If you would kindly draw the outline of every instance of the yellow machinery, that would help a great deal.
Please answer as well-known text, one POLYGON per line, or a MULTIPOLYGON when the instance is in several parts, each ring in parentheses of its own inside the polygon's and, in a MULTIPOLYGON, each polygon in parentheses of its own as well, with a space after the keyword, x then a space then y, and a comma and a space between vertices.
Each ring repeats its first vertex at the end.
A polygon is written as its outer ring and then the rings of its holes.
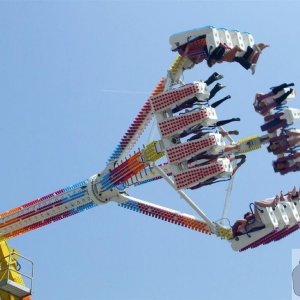
POLYGON ((0 300, 29 300, 31 299, 30 295, 32 290, 33 270, 33 262, 19 254, 15 249, 10 248, 5 240, 0 241, 0 300), (18 262, 22 260, 22 264, 26 265, 26 271, 30 270, 29 271, 29 275, 21 272, 21 264, 18 262), (24 285, 28 285, 28 287, 24 285))

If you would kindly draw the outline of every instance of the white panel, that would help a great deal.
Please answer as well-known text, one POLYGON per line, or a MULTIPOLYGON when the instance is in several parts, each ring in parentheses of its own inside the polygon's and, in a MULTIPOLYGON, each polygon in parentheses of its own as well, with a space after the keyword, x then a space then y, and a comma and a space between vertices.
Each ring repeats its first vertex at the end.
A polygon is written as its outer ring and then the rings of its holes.
POLYGON ((206 39, 207 47, 209 52, 211 53, 211 51, 217 47, 220 43, 220 39, 218 30, 214 28, 208 35, 207 33, 206 39))
POLYGON ((242 34, 242 36, 244 43, 246 49, 249 45, 251 48, 254 44, 254 36, 253 38, 252 34, 245 32, 240 33, 242 34))
POLYGON ((186 43, 195 39, 198 37, 203 36, 209 34, 214 30, 216 30, 214 27, 210 26, 207 27, 199 28, 174 34, 171 37, 170 35, 169 41, 171 45, 171 50, 173 50, 177 48, 182 45, 186 44, 186 43))
POLYGON ((233 46, 237 46, 241 48, 241 49, 245 51, 247 47, 245 47, 244 41, 241 33, 237 31, 230 31, 231 38, 233 43, 233 46))
POLYGON ((225 44, 231 48, 233 48, 233 43, 231 37, 231 36, 228 30, 224 28, 220 28, 222 29, 218 29, 219 36, 220 42, 220 43, 225 44))

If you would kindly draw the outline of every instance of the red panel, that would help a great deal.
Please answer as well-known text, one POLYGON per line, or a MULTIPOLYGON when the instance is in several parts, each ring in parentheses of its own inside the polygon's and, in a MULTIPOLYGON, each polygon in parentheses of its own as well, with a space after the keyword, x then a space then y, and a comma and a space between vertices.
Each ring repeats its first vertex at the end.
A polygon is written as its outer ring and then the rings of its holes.
POLYGON ((201 92, 202 88, 199 83, 194 83, 192 84, 188 84, 180 88, 173 90, 151 97, 150 100, 152 104, 153 109, 155 112, 164 110, 171 106, 175 104, 177 104, 195 96, 196 94, 201 92))
POLYGON ((169 136, 176 133, 177 132, 181 132, 185 129, 189 128, 202 122, 208 118, 208 113, 206 109, 202 110, 183 115, 174 117, 164 120, 159 123, 159 126, 161 133, 162 136, 169 136))
POLYGON ((172 163, 178 162, 192 157, 192 156, 196 155, 217 144, 217 142, 214 136, 210 136, 207 138, 196 141, 193 141, 182 144, 179 145, 169 149, 166 151, 169 159, 169 162, 172 163))
POLYGON ((181 189, 190 187, 214 177, 219 174, 225 171, 223 166, 221 162, 217 162, 215 163, 211 163, 211 164, 186 170, 174 175, 174 179, 176 184, 177 189, 181 189))

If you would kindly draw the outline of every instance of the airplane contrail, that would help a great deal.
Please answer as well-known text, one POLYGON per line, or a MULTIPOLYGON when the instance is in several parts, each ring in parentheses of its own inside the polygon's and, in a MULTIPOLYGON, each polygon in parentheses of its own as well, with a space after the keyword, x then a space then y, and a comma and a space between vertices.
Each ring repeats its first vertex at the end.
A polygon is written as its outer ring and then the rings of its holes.
POLYGON ((100 92, 114 93, 127 94, 140 94, 147 95, 151 94, 150 92, 134 91, 126 90, 122 90, 106 89, 101 89, 100 92))

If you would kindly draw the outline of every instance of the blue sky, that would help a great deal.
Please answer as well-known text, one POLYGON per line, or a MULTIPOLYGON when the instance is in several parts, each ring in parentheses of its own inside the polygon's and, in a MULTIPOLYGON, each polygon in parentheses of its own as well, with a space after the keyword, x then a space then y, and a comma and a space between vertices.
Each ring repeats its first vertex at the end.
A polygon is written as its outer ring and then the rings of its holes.
MULTIPOLYGON (((299 74, 299 15, 300 3, 295 1, 0 1, 0 132, 2 140, 0 151, 1 212, 87 178, 103 169, 108 158, 148 96, 169 67, 176 55, 170 51, 169 36, 177 32, 208 25, 251 32, 257 42, 264 42, 271 45, 261 56, 254 76, 236 64, 219 65, 212 69, 203 64, 187 72, 184 77, 186 82, 205 79, 215 70, 224 75, 222 82, 228 87, 220 92, 220 97, 231 93, 232 99, 217 109, 219 118, 241 117, 241 122, 228 125, 228 129, 239 129, 241 138, 254 134, 260 134, 261 117, 255 113, 252 105, 256 91, 267 92, 269 87, 285 82, 295 82, 295 90, 300 89, 299 74)), ((242 253, 231 251, 230 243, 127 211, 114 204, 109 204, 91 210, 10 240, 9 244, 35 263, 34 299, 42 300, 89 299, 144 299, 150 300, 217 299, 227 300, 291 299, 292 249, 300 248, 299 231, 279 242, 242 253)), ((299 172, 282 176, 272 172, 272 156, 264 149, 248 154, 247 163, 237 172, 228 215, 232 223, 247 211, 250 202, 266 198, 299 185, 299 172)), ((128 190, 131 195, 178 210, 193 213, 165 182, 156 182, 128 190)), ((214 220, 220 218, 227 185, 220 184, 187 193, 214 220)), ((298 98, 291 106, 300 107, 298 98)), ((148 140, 146 133, 139 145, 148 140)))

